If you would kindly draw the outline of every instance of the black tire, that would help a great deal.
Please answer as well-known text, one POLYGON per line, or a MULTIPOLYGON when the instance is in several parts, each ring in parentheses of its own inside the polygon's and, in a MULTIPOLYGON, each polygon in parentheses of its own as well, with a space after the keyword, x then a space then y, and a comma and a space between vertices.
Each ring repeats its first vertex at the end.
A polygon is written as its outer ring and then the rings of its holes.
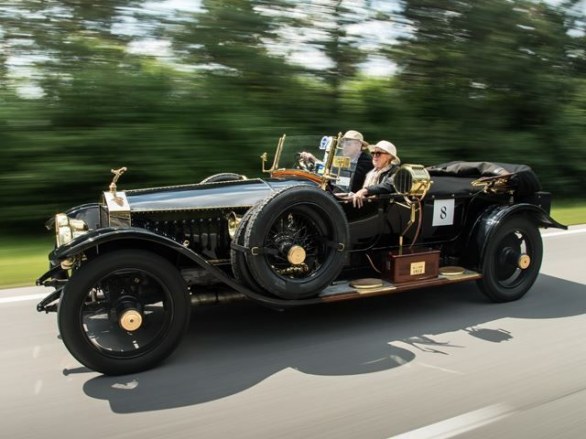
POLYGON ((210 183, 221 182, 232 181, 245 180, 248 178, 244 175, 233 173, 220 173, 209 176, 201 181, 200 183, 210 183))
POLYGON ((171 354, 179 343, 189 324, 191 309, 187 286, 176 268, 166 260, 150 252, 137 250, 123 250, 102 255, 88 262, 75 273, 65 287, 58 309, 58 325, 63 342, 71 354, 81 363, 89 368, 108 375, 118 375, 138 372, 153 367, 171 354), (118 317, 129 304, 142 312, 142 325, 131 332, 123 329, 119 323, 118 317))
MULTIPOLYGON (((251 274, 247 264, 244 252, 239 250, 231 249, 230 254, 232 271, 237 281, 257 292, 262 292, 262 289, 251 274)), ((254 206, 248 210, 242 218, 238 228, 235 233, 232 241, 239 245, 244 245, 245 232, 251 218, 257 206, 254 206)))
POLYGON ((481 263, 481 271, 483 278, 477 281, 480 289, 489 299, 495 302, 505 302, 517 300, 526 294, 534 283, 539 273, 543 255, 543 246, 541 236, 536 225, 524 217, 517 217, 506 220, 498 228, 487 244, 481 263), (523 253, 530 258, 528 268, 519 268, 519 258, 523 253))
POLYGON ((302 299, 315 296, 339 275, 344 264, 349 241, 348 225, 344 212, 332 195, 315 187, 303 185, 285 188, 265 200, 254 211, 246 228, 244 242, 245 247, 260 249, 259 255, 247 252, 245 256, 250 273, 263 289, 279 297, 287 299, 302 299), (289 260, 286 254, 293 246, 304 248, 305 259, 301 264, 293 265, 289 260))

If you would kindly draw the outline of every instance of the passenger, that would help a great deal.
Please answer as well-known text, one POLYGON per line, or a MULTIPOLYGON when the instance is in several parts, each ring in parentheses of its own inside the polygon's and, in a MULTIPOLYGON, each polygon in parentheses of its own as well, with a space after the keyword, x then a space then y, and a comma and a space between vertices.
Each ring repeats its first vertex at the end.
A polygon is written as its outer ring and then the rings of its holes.
POLYGON ((396 147, 391 143, 385 140, 381 140, 371 149, 373 169, 366 174, 362 188, 352 195, 352 200, 354 207, 362 207, 367 196, 391 193, 395 191, 392 180, 392 176, 398 169, 400 164, 400 160, 397 155, 396 147))

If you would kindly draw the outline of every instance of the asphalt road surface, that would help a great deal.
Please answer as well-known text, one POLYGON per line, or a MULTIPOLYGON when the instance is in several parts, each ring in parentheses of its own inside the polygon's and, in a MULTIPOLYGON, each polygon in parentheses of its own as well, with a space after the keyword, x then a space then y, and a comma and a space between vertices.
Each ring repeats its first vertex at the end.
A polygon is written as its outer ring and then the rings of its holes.
POLYGON ((476 438, 586 438, 586 225, 565 231, 544 231, 545 256, 541 274, 531 291, 521 301, 505 304, 490 304, 472 283, 282 312, 271 311, 249 303, 194 309, 190 331, 177 352, 156 370, 122 377, 104 377, 81 366, 67 352, 58 337, 55 314, 43 315, 34 310, 39 294, 48 292, 43 287, 0 291, 0 365, 2 369, 0 393, 0 438, 223 438, 476 438))

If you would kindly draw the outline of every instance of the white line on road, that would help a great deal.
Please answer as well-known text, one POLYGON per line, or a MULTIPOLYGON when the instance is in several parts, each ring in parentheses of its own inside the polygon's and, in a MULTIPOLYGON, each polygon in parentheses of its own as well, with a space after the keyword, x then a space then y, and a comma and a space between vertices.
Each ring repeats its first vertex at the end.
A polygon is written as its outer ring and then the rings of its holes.
POLYGON ((390 439, 447 439, 478 428, 508 416, 512 414, 513 410, 509 407, 503 404, 496 404, 442 421, 389 438, 390 439))
POLYGON ((50 293, 45 293, 47 294, 37 294, 31 295, 17 296, 0 298, 0 304, 18 302, 34 300, 38 300, 43 298, 45 297, 50 293))
POLYGON ((571 230, 559 231, 548 233, 543 233, 541 237, 545 238, 560 236, 565 236, 582 233, 586 233, 586 228, 582 228, 584 229, 575 229, 571 230))

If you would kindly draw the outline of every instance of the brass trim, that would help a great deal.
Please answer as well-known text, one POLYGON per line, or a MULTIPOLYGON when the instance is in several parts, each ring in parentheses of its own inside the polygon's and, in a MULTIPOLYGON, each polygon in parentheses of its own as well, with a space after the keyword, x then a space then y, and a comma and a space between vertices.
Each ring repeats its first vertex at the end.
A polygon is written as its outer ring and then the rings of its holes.
POLYGON ((238 229, 243 217, 242 215, 238 215, 233 211, 231 211, 227 216, 228 229, 228 233, 231 239, 234 239, 236 233, 238 229))
POLYGON ((293 265, 297 265, 301 264, 305 261, 306 255, 304 248, 298 245, 293 245, 289 250, 287 254, 287 258, 289 262, 293 265))
POLYGON ((452 276, 461 275, 465 273, 465 269, 464 267, 456 266, 445 266, 439 268, 439 274, 447 276, 452 276))
POLYGON ((142 325, 143 319, 142 315, 138 310, 134 309, 128 309, 122 313, 119 319, 119 324, 121 328, 127 331, 132 332, 138 330, 142 325))
POLYGON ((268 160, 268 156, 266 152, 259 157, 261 158, 262 172, 267 173, 271 173, 279 168, 279 163, 283 148, 286 137, 284 133, 283 136, 279 138, 275 154, 271 168, 265 170, 265 164, 268 160))
POLYGON ((529 255, 527 254, 521 254, 518 260, 518 267, 523 270, 527 269, 530 265, 531 263, 531 259, 529 255))
POLYGON ((117 187, 116 183, 123 173, 127 171, 127 167, 121 167, 123 168, 115 169, 111 169, 111 173, 115 174, 114 175, 113 179, 109 186, 109 191, 116 197, 117 187))
POLYGON ((411 164, 403 164, 393 177, 393 182, 399 192, 411 196, 415 196, 423 199, 431 186, 433 182, 428 171, 423 165, 411 164), (402 177, 406 172, 409 176, 402 177))
POLYGON ((346 156, 336 156, 332 162, 332 166, 337 168, 341 168, 345 169, 350 168, 351 164, 351 160, 350 157, 346 156))

